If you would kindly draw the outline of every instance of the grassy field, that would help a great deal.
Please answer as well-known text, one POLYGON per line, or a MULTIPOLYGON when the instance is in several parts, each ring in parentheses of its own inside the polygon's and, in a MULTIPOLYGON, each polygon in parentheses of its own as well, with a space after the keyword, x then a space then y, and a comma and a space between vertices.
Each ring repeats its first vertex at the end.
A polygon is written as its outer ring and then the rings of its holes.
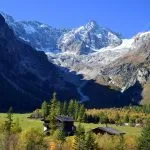
MULTIPOLYGON (((35 128, 38 128, 43 130, 43 122, 39 120, 31 119, 27 118, 31 115, 29 114, 13 114, 13 120, 16 121, 14 120, 19 119, 20 125, 22 128, 22 129, 33 128, 31 127, 35 128)), ((0 113, 0 121, 4 121, 6 119, 7 115, 8 114, 3 113, 0 113)))
MULTIPOLYGON (((131 135, 136 136, 140 135, 141 131, 141 128, 137 127, 123 126, 118 126, 110 124, 108 124, 108 127, 112 127, 121 131, 125 132, 127 136, 128 135, 131 135)), ((86 123, 82 123, 82 124, 84 127, 86 131, 87 131, 94 128, 102 126, 106 126, 104 124, 100 124, 86 123)), ((75 123, 75 125, 78 125, 78 123, 75 123)))
MULTIPOLYGON (((43 122, 42 122, 39 120, 31 119, 27 118, 31 115, 29 114, 13 114, 13 116, 14 122, 18 117, 20 124, 20 126, 23 128, 21 129, 33 128, 31 127, 35 128, 38 128, 42 130, 43 130, 43 122)), ((127 136, 128 135, 137 136, 140 134, 141 130, 141 128, 137 127, 124 126, 108 125, 109 126, 120 130, 125 132, 127 136)), ((82 124, 84 127, 86 131, 87 131, 94 128, 101 126, 106 126, 101 124, 86 123, 82 123, 82 124)), ((0 113, 0 121, 4 121, 5 120, 7 115, 3 113, 0 113)), ((78 124, 79 123, 75 123, 76 127, 78 124)))

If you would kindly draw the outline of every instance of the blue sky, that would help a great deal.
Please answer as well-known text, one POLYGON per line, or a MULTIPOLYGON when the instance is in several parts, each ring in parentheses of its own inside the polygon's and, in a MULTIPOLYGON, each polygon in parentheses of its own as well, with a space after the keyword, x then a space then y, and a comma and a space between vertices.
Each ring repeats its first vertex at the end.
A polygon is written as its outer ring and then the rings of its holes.
POLYGON ((143 31, 150 30, 150 0, 2 0, 0 3, 0 10, 12 15, 15 19, 20 20, 37 20, 41 22, 47 23, 53 26, 58 27, 77 27, 81 25, 86 24, 90 20, 95 20, 99 24, 110 28, 114 31, 120 32, 124 37, 130 37, 134 35, 139 32, 143 31))

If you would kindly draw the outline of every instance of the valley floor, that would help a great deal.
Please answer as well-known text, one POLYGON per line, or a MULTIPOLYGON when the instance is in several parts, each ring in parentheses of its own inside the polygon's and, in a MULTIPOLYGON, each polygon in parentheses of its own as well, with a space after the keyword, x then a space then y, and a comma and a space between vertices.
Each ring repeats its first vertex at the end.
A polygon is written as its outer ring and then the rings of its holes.
MULTIPOLYGON (((15 122, 16 119, 19 119, 20 125, 23 128, 21 129, 36 128, 40 128, 38 129, 43 130, 43 122, 39 120, 35 119, 29 119, 30 114, 13 114, 13 118, 15 122)), ((143 128, 138 127, 122 126, 118 126, 110 124, 107 125, 116 129, 118 129, 125 132, 127 136, 128 135, 135 136, 139 136, 141 132, 141 129, 143 128)), ((87 131, 94 128, 101 126, 105 126, 104 124, 100 124, 88 123, 82 123, 82 125, 85 129, 87 131)), ((0 113, 0 122, 5 120, 7 115, 6 113, 0 113)), ((76 122, 75 124, 77 127, 78 123, 78 122, 76 122)))

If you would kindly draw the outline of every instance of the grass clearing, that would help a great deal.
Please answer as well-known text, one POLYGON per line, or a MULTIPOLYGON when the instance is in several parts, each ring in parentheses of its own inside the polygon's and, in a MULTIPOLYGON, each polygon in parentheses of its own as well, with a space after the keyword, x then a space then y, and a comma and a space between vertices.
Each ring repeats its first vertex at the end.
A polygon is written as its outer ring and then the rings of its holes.
MULTIPOLYGON (((31 119, 27 118, 31 115, 29 114, 13 114, 13 118, 14 122, 18 117, 20 123, 20 127, 21 125, 22 129, 26 129, 34 127, 32 128, 38 128, 43 130, 43 122, 39 120, 35 119, 31 119)), ((0 121, 5 121, 5 120, 7 116, 7 114, 5 113, 0 113, 0 121)))
MULTIPOLYGON (((13 114, 13 117, 14 121, 18 118, 20 123, 20 127, 21 125, 22 129, 34 128, 38 128, 42 130, 43 130, 43 122, 39 120, 35 119, 33 119, 27 118, 31 115, 29 113, 27 114, 13 114)), ((123 126, 119 126, 108 124, 108 126, 112 127, 119 130, 123 131, 127 134, 125 135, 134 136, 139 136, 141 132, 142 128, 138 127, 123 126)), ((105 126, 105 124, 101 124, 87 123, 81 123, 84 127, 86 131, 88 131, 94 128, 101 126, 105 126)), ((0 113, 0 121, 5 121, 5 120, 7 116, 7 114, 5 113, 0 113)), ((80 123, 76 122, 75 123, 76 126, 80 123)))
MULTIPOLYGON (((126 135, 133 136, 139 136, 141 132, 142 128, 138 127, 123 126, 118 126, 110 124, 108 124, 108 127, 112 127, 116 129, 120 130, 126 133, 126 135)), ((101 124, 87 123, 81 123, 84 127, 86 131, 88 131, 97 127, 101 127, 99 126, 104 127, 105 127, 105 124, 101 124)), ((79 123, 75 123, 76 127, 79 123)))

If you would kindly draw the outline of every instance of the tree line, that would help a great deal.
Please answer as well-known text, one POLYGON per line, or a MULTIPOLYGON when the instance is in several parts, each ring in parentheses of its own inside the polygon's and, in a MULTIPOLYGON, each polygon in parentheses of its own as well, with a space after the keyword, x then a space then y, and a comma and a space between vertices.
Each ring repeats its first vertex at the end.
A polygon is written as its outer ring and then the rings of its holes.
POLYGON ((99 123, 99 122, 103 124, 103 123, 107 124, 107 123, 119 125, 123 125, 125 123, 129 123, 131 125, 139 124, 143 125, 148 123, 150 119, 150 115, 149 110, 150 109, 149 105, 145 106, 130 106, 122 108, 118 108, 100 109, 89 109, 86 111, 87 119, 88 122, 92 122, 99 123))
POLYGON ((52 98, 49 102, 45 101, 42 103, 41 108, 41 112, 43 117, 46 118, 50 118, 50 120, 52 120, 59 115, 69 116, 73 118, 75 121, 84 122, 85 118, 86 110, 83 103, 82 105, 79 101, 75 100, 70 100, 69 102, 63 101, 65 102, 60 102, 56 97, 56 93, 54 93, 52 98))

